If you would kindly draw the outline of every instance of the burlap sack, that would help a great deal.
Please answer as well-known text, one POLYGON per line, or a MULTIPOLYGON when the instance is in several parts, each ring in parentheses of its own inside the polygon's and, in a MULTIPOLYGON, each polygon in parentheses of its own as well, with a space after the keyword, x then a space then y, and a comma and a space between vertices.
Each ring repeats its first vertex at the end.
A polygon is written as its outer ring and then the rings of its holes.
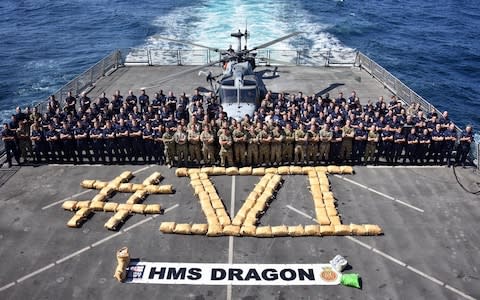
POLYGON ((78 210, 78 211, 74 214, 83 218, 86 218, 94 211, 90 208, 82 208, 78 210))
POLYGON ((275 237, 283 237, 288 236, 288 227, 285 225, 281 225, 279 226, 273 226, 271 227, 272 235, 275 237))
POLYGON ((323 236, 330 236, 334 235, 335 229, 335 227, 331 225, 322 225, 320 228, 320 234, 323 236))
POLYGON ((77 205, 78 201, 68 200, 70 201, 66 201, 62 204, 62 208, 66 210, 73 211, 75 211, 77 209, 77 205))
POLYGON ((288 166, 282 166, 277 168, 279 169, 277 170, 278 174, 283 175, 289 175, 290 173, 290 167, 288 166))
POLYGON ((95 211, 103 211, 103 208, 105 204, 105 202, 96 201, 92 201, 90 204, 89 208, 90 208, 95 211))
POLYGON ((353 172, 353 167, 349 166, 340 166, 340 173, 343 174, 353 174, 354 170, 353 172))
POLYGON ((191 233, 191 225, 187 223, 185 225, 185 223, 183 224, 176 224, 174 229, 174 233, 179 234, 190 235, 191 233))
POLYGON ((160 214, 161 212, 161 205, 159 204, 147 204, 144 210, 144 214, 160 214))
POLYGON ((132 172, 130 171, 125 171, 123 172, 122 172, 119 176, 124 182, 129 180, 133 178, 134 176, 132 172))
POLYGON ((237 167, 230 167, 226 169, 226 175, 230 176, 234 176, 239 174, 239 171, 237 167))
POLYGON ((116 212, 113 217, 114 218, 118 220, 123 222, 124 221, 126 220, 129 215, 129 210, 120 210, 116 212))
POLYGON ((271 226, 260 226, 256 228, 255 236, 258 237, 273 237, 272 230, 271 231, 271 226))
POLYGON ((67 222, 67 226, 73 228, 78 228, 82 223, 82 222, 86 219, 81 216, 77 215, 75 215, 67 222))
POLYGON ((118 203, 110 202, 107 203, 106 202, 103 208, 104 212, 116 212, 118 205, 118 203))
POLYGON ((94 184, 93 188, 94 186, 94 190, 95 189, 99 190, 107 186, 108 184, 108 182, 98 181, 97 180, 94 184))
POLYGON ((349 225, 334 225, 334 230, 335 235, 340 236, 347 235, 351 235, 351 230, 349 225))
POLYGON ((175 222, 162 222, 159 228, 159 230, 163 233, 173 233, 175 228, 176 224, 175 222))
POLYGON ((378 235, 382 234, 382 229, 377 225, 369 224, 365 224, 367 225, 364 225, 368 235, 378 235))
POLYGON ((111 217, 104 225, 105 228, 109 230, 116 231, 118 228, 121 222, 121 221, 113 217, 111 217))
POLYGON ((261 167, 257 167, 259 168, 253 168, 252 171, 251 175, 256 176, 261 176, 265 175, 265 168, 261 167))
POLYGON ((224 167, 220 167, 214 166, 216 167, 213 167, 212 175, 218 176, 225 175, 226 173, 226 168, 224 167))
POLYGON ((211 225, 209 224, 207 233, 205 234, 208 236, 214 237, 217 236, 222 236, 223 234, 223 229, 221 225, 213 224, 211 225))
POLYGON ((213 171, 213 167, 202 167, 201 169, 201 173, 208 175, 210 175, 213 171))
POLYGON ((288 228, 289 236, 294 237, 296 237, 303 236, 305 233, 304 227, 302 225, 299 225, 295 226, 288 226, 288 228))
POLYGON ((91 201, 87 200, 83 200, 85 201, 77 201, 76 208, 76 210, 87 208, 91 207, 90 206, 91 201))
POLYGON ((239 175, 246 176, 252 175, 252 167, 243 167, 239 169, 239 175))
POLYGON ((178 177, 186 177, 188 176, 188 172, 187 168, 178 168, 177 170, 176 168, 175 175, 178 177))
POLYGON ((130 255, 127 247, 123 247, 116 252, 117 264, 117 266, 114 273, 114 278, 121 282, 126 278, 126 270, 129 264, 130 260, 130 255))
POLYGON ((132 213, 143 214, 145 213, 145 210, 147 206, 146 204, 133 204, 131 210, 132 213))
POLYGON ((232 236, 240 236, 240 226, 232 225, 228 225, 223 228, 223 235, 232 236))
POLYGON ((341 225, 341 221, 339 216, 338 215, 336 216, 329 216, 330 222, 330 224, 335 226, 337 225, 341 225))
POLYGON ((321 236, 320 229, 321 226, 319 225, 306 225, 305 228, 304 232, 305 236, 321 236))
POLYGON ((207 233, 208 229, 208 224, 193 224, 191 227, 191 232, 192 234, 201 235, 205 235, 207 233))
POLYGON ((240 230, 240 234, 243 236, 251 236, 251 237, 255 236, 256 232, 256 226, 251 226, 245 225, 243 226, 242 226, 240 230))
POLYGON ((83 180, 80 185, 81 185, 81 187, 89 189, 95 188, 94 187, 96 180, 83 180))
POLYGON ((117 206, 117 212, 120 211, 125 211, 130 212, 132 209, 133 204, 122 203, 117 206))

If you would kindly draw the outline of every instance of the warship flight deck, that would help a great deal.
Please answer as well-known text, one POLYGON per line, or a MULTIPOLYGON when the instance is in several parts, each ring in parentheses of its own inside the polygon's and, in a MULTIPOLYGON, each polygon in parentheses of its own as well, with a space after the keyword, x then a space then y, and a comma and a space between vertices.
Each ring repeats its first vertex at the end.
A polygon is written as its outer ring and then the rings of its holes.
MULTIPOLYGON (((478 190, 478 175, 473 168, 449 168, 443 166, 354 166, 354 175, 328 175, 342 223, 377 224, 383 229, 383 236, 282 237, 268 238, 163 234, 158 229, 163 221, 182 223, 205 223, 205 217, 187 177, 175 177, 175 170, 164 166, 144 165, 56 165, 26 166, 10 169, 11 174, 0 188, 0 252, 2 271, 0 277, 0 299, 280 299, 480 299, 480 234, 477 223, 480 218, 479 196, 466 192, 478 190), (132 257, 151 262, 250 264, 310 264, 327 263, 339 253, 349 261, 350 271, 362 276, 362 290, 339 286, 234 286, 130 284, 117 282, 112 276, 116 266, 115 250, 128 246, 132 257), (104 225, 113 213, 96 212, 78 229, 67 228, 66 223, 74 214, 61 208, 65 200, 90 200, 98 191, 81 188, 80 183, 83 179, 111 180, 127 169, 136 175, 130 182, 140 183, 156 170, 164 176, 161 184, 172 184, 176 192, 168 195, 150 195, 144 202, 148 204, 160 203, 165 213, 158 215, 132 215, 116 232, 105 229, 104 225)), ((281 66, 277 68, 262 66, 255 71, 264 71, 264 82, 267 89, 276 92, 337 95, 342 90, 346 95, 355 90, 363 103, 383 96, 387 99, 393 94, 364 70, 357 67, 327 67, 281 66)), ((149 95, 159 90, 191 94, 195 88, 209 89, 204 77, 198 76, 198 71, 188 72, 194 66, 124 66, 97 81, 89 96, 93 99, 105 91, 108 96, 118 89, 124 93, 146 87, 149 95), (161 80, 180 72, 185 73, 169 80, 161 80)), ((306 176, 285 175, 283 184, 260 222, 264 225, 314 225, 315 212, 306 176)), ((216 176, 211 179, 229 214, 234 216, 259 179, 255 176, 216 176)), ((123 203, 129 194, 117 193, 110 200, 123 203)))

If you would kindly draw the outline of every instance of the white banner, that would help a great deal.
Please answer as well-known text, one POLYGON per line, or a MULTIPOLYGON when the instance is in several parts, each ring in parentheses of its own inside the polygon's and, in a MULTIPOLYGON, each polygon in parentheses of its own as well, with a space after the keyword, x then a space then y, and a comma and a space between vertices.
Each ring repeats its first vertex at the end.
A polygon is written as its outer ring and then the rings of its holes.
POLYGON ((219 264, 197 263, 173 263, 134 261, 132 260, 127 270, 127 277, 126 282, 131 283, 166 284, 209 285, 338 285, 340 282, 341 273, 334 270, 330 264, 219 264))

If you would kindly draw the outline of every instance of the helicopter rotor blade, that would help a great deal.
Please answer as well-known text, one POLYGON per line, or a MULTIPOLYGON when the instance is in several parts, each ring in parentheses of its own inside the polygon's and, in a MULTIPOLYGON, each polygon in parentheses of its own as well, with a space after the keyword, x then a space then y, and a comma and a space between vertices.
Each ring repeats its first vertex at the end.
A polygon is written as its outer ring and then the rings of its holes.
POLYGON ((294 32, 292 33, 287 35, 271 41, 260 45, 248 50, 248 52, 254 51, 263 48, 265 48, 272 45, 277 43, 294 36, 304 33, 305 32, 294 32))
POLYGON ((199 47, 202 48, 208 49, 215 52, 220 52, 221 50, 217 48, 214 48, 191 42, 190 41, 178 40, 162 36, 158 35, 156 35, 152 38, 163 40, 181 44, 199 47))
POLYGON ((223 61, 224 60, 218 60, 204 65, 198 66, 169 75, 157 81, 151 82, 151 86, 143 87, 140 88, 146 89, 155 88, 155 87, 159 87, 164 83, 171 80, 183 75, 200 70, 200 69, 215 65, 223 61))

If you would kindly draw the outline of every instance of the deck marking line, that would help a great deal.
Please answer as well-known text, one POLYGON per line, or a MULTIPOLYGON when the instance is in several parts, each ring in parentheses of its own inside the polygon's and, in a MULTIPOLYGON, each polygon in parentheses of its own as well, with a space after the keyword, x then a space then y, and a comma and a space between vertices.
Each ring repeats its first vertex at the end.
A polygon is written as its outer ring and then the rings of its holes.
POLYGON ((48 265, 30 273, 29 274, 22 277, 16 280, 17 283, 19 283, 27 279, 45 271, 55 266, 55 265, 56 264, 52 263, 48 265))
POLYGON ((374 249, 372 248, 374 247, 369 246, 369 245, 364 243, 357 239, 350 236, 346 236, 344 237, 366 248, 370 250, 374 249))
MULTIPOLYGON (((124 233, 124 231, 121 231, 102 239, 91 245, 85 247, 66 256, 48 265, 30 273, 18 279, 13 282, 6 285, 0 288, 0 292, 7 289, 25 280, 41 273, 72 258, 97 246, 107 241, 124 233)), ((135 225, 138 223, 144 224, 147 219, 149 221, 153 219, 152 217, 138 222, 135 225)), ((177 204, 165 210, 165 211, 174 209, 180 205, 177 204)))
POLYGON ((385 194, 381 192, 371 188, 368 188, 368 190, 379 195, 384 197, 390 200, 395 201, 395 198, 391 196, 385 194))
POLYGON ((451 286, 447 284, 446 283, 445 288, 446 288, 455 293, 456 293, 461 296, 467 299, 471 300, 475 300, 475 298, 470 296, 471 295, 466 294, 451 286))
POLYGON ((86 251, 87 251, 93 247, 90 246, 86 246, 88 247, 85 247, 68 255, 68 256, 62 258, 56 261, 55 264, 60 264, 86 251))
MULTIPOLYGON (((92 191, 92 189, 88 189, 88 190, 83 191, 66 198, 65 198, 62 200, 57 201, 47 205, 41 208, 43 210, 45 210, 49 208, 64 202, 70 199, 80 196, 89 192, 90 191, 92 191)), ((149 165, 149 166, 142 168, 132 172, 132 174, 136 174, 144 171, 152 167, 154 165, 149 165)))
POLYGON ((64 202, 68 200, 82 195, 87 193, 92 190, 86 190, 81 192, 80 192, 71 196, 58 201, 52 203, 43 207, 42 206, 42 210, 45 210, 56 205, 64 202))
POLYGON ((110 235, 92 244, 91 245, 92 248, 97 246, 105 242, 118 236, 122 234, 122 232, 117 232, 117 233, 110 235))
POLYGON ((424 210, 410 204, 405 202, 398 199, 395 199, 394 201, 406 206, 418 211, 424 213, 424 210))
MULTIPOLYGON (((232 176, 231 191, 230 215, 233 216, 235 215, 235 198, 236 176, 232 176)), ((228 264, 232 264, 233 262, 233 252, 234 240, 233 236, 229 236, 228 260, 228 264)), ((227 300, 231 300, 232 298, 232 285, 228 285, 227 288, 227 293, 226 298, 227 300)))
POLYGON ((409 265, 408 264, 407 268, 412 271, 420 275, 421 276, 426 278, 442 286, 444 285, 444 282, 441 281, 431 276, 426 274, 415 268, 409 265))
MULTIPOLYGON (((448 285, 434 277, 427 274, 411 266, 410 266, 403 262, 379 250, 364 243, 353 237, 349 236, 345 236, 345 238, 354 242, 382 256, 391 261, 396 263, 413 272, 441 286, 446 288, 468 300, 475 300, 475 298, 448 285)), ((313 218, 304 213, 295 209, 293 210, 299 213, 304 216, 307 215, 309 219, 313 218)))
POLYGON ((152 167, 152 165, 150 165, 145 167, 144 167, 140 169, 133 171, 132 174, 137 174, 146 170, 152 167))
POLYGON ((315 220, 314 218, 307 214, 295 208, 290 205, 286 205, 286 207, 293 211, 297 212, 298 214, 302 215, 307 218, 311 220, 315 220))
POLYGON ((15 285, 16 283, 14 282, 12 282, 2 287, 0 287, 0 292, 9 288, 15 285))
POLYGON ((379 250, 375 248, 372 248, 371 250, 376 253, 379 254, 384 257, 404 267, 408 267, 409 266, 405 263, 387 254, 382 251, 379 250))
POLYGON ((365 189, 369 191, 377 194, 388 199, 413 209, 422 213, 424 213, 424 210, 420 208, 405 202, 401 200, 399 200, 393 197, 374 189, 368 187, 357 182, 339 175, 333 175, 344 180, 348 182, 356 185, 365 189))
POLYGON ((180 205, 178 203, 164 210, 164 212, 168 212, 178 207, 180 205))
POLYGON ((124 233, 134 228, 143 224, 152 220, 154 219, 152 217, 148 217, 148 218, 142 220, 122 230, 121 232, 124 233))

